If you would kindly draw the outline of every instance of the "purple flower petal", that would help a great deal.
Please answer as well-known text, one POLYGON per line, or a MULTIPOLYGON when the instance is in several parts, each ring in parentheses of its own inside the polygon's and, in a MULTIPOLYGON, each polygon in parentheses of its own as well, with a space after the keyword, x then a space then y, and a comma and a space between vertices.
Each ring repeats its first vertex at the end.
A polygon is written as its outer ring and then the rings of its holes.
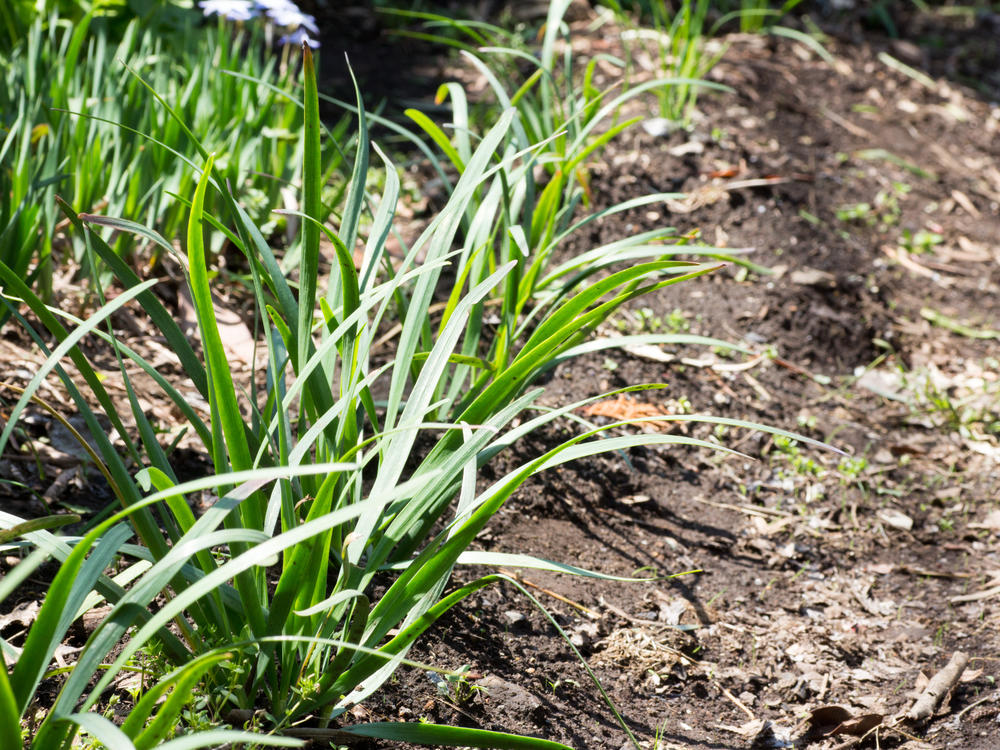
POLYGON ((312 15, 303 13, 296 7, 293 6, 288 8, 273 8, 267 11, 268 16, 276 25, 295 28, 302 27, 317 35, 319 32, 315 19, 312 15))
POLYGON ((255 6, 259 9, 266 11, 284 9, 288 9, 299 10, 296 4, 290 0, 255 0, 255 6))
POLYGON ((283 36, 279 39, 279 44, 293 44, 299 46, 306 43, 310 48, 315 49, 319 47, 320 43, 311 37, 306 30, 302 28, 298 28, 290 34, 283 36))
POLYGON ((198 4, 206 16, 217 14, 233 21, 247 21, 258 15, 250 0, 201 0, 198 4))

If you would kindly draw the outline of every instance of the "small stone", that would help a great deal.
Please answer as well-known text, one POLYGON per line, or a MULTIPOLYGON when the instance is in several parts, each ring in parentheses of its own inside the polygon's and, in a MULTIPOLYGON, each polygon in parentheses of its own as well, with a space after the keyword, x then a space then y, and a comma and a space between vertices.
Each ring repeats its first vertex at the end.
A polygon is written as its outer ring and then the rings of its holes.
POLYGON ((534 718, 543 711, 543 706, 540 700, 524 688, 494 675, 488 675, 477 682, 478 687, 485 689, 486 693, 485 701, 487 705, 497 706, 502 705, 513 714, 525 715, 534 718))
POLYGON ((791 273, 790 278, 792 283, 807 286, 828 287, 836 285, 836 277, 832 274, 828 272, 812 268, 805 267, 791 273))
POLYGON ((642 128, 648 134, 655 137, 660 137, 668 135, 681 127, 681 123, 661 117, 653 117, 642 122, 642 128))
POLYGON ((879 518, 895 528, 907 531, 913 530, 913 519, 900 511, 890 508, 880 510, 877 514, 879 518))
POLYGON ((582 623, 576 627, 570 635, 570 640, 572 644, 578 648, 587 648, 599 637, 599 631, 597 623, 587 621, 582 623))
POLYGON ((515 610, 508 610, 503 613, 503 616, 507 622, 512 632, 525 632, 531 629, 530 623, 525 615, 515 610))

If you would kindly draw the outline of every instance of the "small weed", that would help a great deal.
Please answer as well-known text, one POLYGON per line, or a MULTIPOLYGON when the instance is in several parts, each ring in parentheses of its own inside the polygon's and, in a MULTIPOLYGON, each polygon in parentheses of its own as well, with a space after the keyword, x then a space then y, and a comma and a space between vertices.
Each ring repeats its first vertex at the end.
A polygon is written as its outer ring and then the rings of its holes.
POLYGON ((578 687, 579 683, 575 680, 558 678, 554 680, 550 680, 546 678, 545 681, 554 696, 560 687, 578 687))
POLYGON ((800 428, 808 430, 815 430, 817 423, 817 416, 810 414, 801 414, 797 416, 797 422, 800 428))
POLYGON ((639 330, 646 332, 657 332, 664 328, 664 322, 662 316, 657 316, 651 308, 647 307, 643 307, 636 311, 635 315, 638 321, 639 330))
POLYGON ((900 246, 908 252, 916 254, 930 254, 934 252, 935 246, 940 245, 943 241, 943 236, 937 233, 922 229, 915 232, 905 228, 899 241, 900 246))
POLYGON ((799 217, 805 221, 815 226, 822 225, 822 220, 817 216, 809 212, 804 209, 800 209, 798 213, 799 217))
POLYGON ((681 308, 675 308, 665 317, 657 314, 652 308, 644 307, 631 311, 626 310, 612 320, 611 323, 621 334, 663 333, 683 333, 690 330, 690 325, 687 314, 681 308))
POLYGON ((943 646, 945 636, 949 629, 949 625, 946 623, 941 624, 935 634, 933 643, 935 647, 939 647, 943 646))
POLYGON ((439 695, 457 705, 461 705, 468 702, 480 691, 485 689, 468 681, 468 675, 471 669, 471 665, 465 664, 460 667, 453 673, 446 673, 442 675, 432 672, 428 673, 428 677, 435 683, 439 695))
POLYGON ((667 317, 665 321, 665 325, 670 332, 675 333, 685 332, 690 329, 690 325, 684 312, 680 308, 675 308, 667 317))
POLYGON ((680 396, 676 399, 672 400, 669 404, 671 412, 675 414, 689 414, 693 413, 693 407, 689 399, 685 396, 680 396))
POLYGON ((879 191, 876 195, 873 202, 861 202, 842 206, 836 210, 835 215, 838 220, 847 223, 855 223, 870 227, 877 227, 879 232, 884 232, 890 227, 898 224, 902 213, 900 202, 911 190, 909 185, 899 182, 893 182, 890 189, 879 191))
MULTIPOLYGON (((777 451, 789 460, 792 476, 822 478, 825 474, 825 470, 810 457, 803 454, 796 440, 775 435, 774 444, 777 451)), ((780 475, 786 473, 779 470, 780 475)))
POLYGON ((875 222, 871 220, 872 210, 871 203, 863 202, 861 203, 845 205, 838 209, 835 214, 837 219, 844 222, 862 222, 866 224, 872 224, 875 222))
POLYGON ((859 481, 861 475, 868 466, 867 458, 862 457, 845 457, 838 465, 837 470, 841 477, 841 481, 846 484, 859 481))
MULTIPOLYGON (((674 12, 666 3, 654 2, 647 5, 653 29, 634 28, 625 32, 622 38, 633 42, 647 54, 646 40, 654 40, 660 71, 664 77, 678 79, 674 84, 656 88, 660 106, 660 116, 675 126, 690 127, 700 88, 707 85, 701 81, 721 58, 725 48, 705 39, 705 22, 711 3, 707 0, 682 0, 674 12)), ((614 3, 621 21, 629 23, 620 4, 614 3)))

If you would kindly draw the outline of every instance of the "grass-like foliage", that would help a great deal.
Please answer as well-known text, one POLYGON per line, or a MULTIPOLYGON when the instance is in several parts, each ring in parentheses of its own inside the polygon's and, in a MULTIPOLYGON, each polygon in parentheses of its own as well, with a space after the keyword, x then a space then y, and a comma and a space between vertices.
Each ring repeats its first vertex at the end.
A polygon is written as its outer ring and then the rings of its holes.
MULTIPOLYGON (((303 126, 302 110, 280 93, 293 90, 291 68, 277 56, 261 54, 266 50, 260 34, 233 34, 226 25, 195 27, 191 15, 184 30, 169 32, 132 21, 121 26, 89 13, 73 24, 55 16, 47 26, 38 17, 7 59, 0 58, 0 196, 0 260, 26 278, 30 272, 34 287, 47 299, 57 255, 68 255, 87 272, 84 244, 63 219, 54 199, 58 193, 78 212, 98 212, 137 219, 170 238, 179 234, 189 210, 185 199, 193 191, 195 146, 170 112, 150 95, 143 82, 154 88, 205 147, 220 154, 219 176, 231 182, 252 217, 270 235, 284 220, 269 213, 282 204, 281 192, 301 170, 298 136, 303 126), (259 80, 262 84, 219 73, 230 69, 259 80)), ((120 234, 111 241, 117 254, 129 259, 136 245, 131 234, 120 234)), ((335 156, 326 157, 327 171, 336 168, 335 156)), ((209 195, 209 207, 222 206, 215 195, 209 195)))
POLYGON ((706 0, 683 0, 675 5, 662 2, 638 3, 638 23, 634 22, 626 11, 630 9, 630 3, 621 3, 616 0, 606 0, 605 4, 614 12, 618 24, 625 28, 621 35, 630 61, 636 50, 642 50, 659 61, 659 67, 662 72, 671 76, 674 83, 656 88, 655 93, 659 102, 660 116, 674 123, 678 127, 690 127, 700 91, 710 85, 702 80, 722 57, 724 47, 711 53, 706 47, 707 36, 705 27, 709 11, 713 4, 706 0), (648 22, 652 28, 644 26, 648 22))
POLYGON ((94 0, 6 0, 0 7, 0 54, 9 53, 26 35, 36 20, 47 21, 56 18, 75 24, 89 14, 99 15, 116 27, 125 25, 130 20, 137 18, 146 26, 162 32, 175 29, 191 16, 185 7, 182 0, 94 0))
POLYGON ((721 5, 729 11, 722 15, 714 25, 713 30, 721 27, 731 20, 738 19, 740 33, 759 33, 778 22, 784 16, 800 4, 802 0, 786 0, 782 3, 773 3, 768 0, 741 0, 721 5), (739 6, 728 9, 728 5, 739 6))
MULTIPOLYGON (((228 742, 295 746, 294 725, 306 719, 358 735, 480 747, 557 748, 557 742, 424 724, 341 726, 347 710, 377 690, 404 660, 415 640, 452 606, 503 576, 467 577, 448 589, 458 565, 530 565, 585 574, 576 569, 522 556, 466 554, 470 543, 517 488, 533 473, 600 452, 644 444, 707 444, 672 434, 600 436, 604 429, 583 432, 483 487, 477 483, 478 468, 517 441, 586 403, 541 409, 536 377, 563 358, 594 347, 588 336, 615 311, 641 296, 719 267, 670 258, 674 250, 642 235, 551 269, 552 250, 575 227, 569 177, 602 137, 586 130, 609 104, 585 95, 582 106, 550 99, 551 112, 524 114, 510 97, 492 126, 477 133, 465 122, 448 137, 423 123, 458 171, 448 201, 399 261, 386 251, 401 186, 392 162, 368 140, 368 120, 360 93, 352 176, 333 232, 323 220, 322 130, 313 58, 303 49, 301 235, 296 267, 287 277, 261 231, 237 199, 230 174, 177 116, 170 120, 199 149, 199 176, 190 190, 183 265, 199 324, 200 348, 193 347, 155 294, 156 280, 143 281, 90 226, 116 228, 176 252, 160 234, 135 222, 62 210, 85 242, 92 269, 103 263, 115 276, 118 294, 83 321, 48 307, 13 267, 0 263, 8 311, 26 323, 25 307, 49 336, 36 341, 50 357, 20 396, 0 437, 0 451, 44 378, 55 372, 90 426, 97 445, 93 456, 121 507, 79 539, 53 535, 61 517, 29 522, 1 512, 2 542, 31 552, 0 584, 0 602, 50 558, 60 565, 36 620, 20 645, 0 641, 9 670, 0 668, 0 747, 31 746, 48 750, 69 747, 81 730, 110 748, 206 747, 228 742), (208 243, 230 223, 229 242, 247 259, 268 361, 250 382, 237 382, 228 364, 212 300, 208 243), (181 484, 131 383, 137 369, 153 377, 199 438, 214 464, 214 475, 181 484), (141 309, 162 333, 209 409, 203 413, 135 351, 116 339, 108 321, 117 312, 141 309), (99 713, 107 689, 154 651, 164 663, 121 726, 99 713), (114 350, 132 411, 121 415, 78 345, 87 336, 102 336, 114 350), (51 669, 54 652, 76 617, 105 601, 112 608, 66 671, 51 669), (385 186, 378 197, 365 193, 371 150, 385 168, 385 186), (233 708, 257 713, 252 727, 224 728, 223 718, 233 708), (43 679, 58 691, 44 715, 33 712, 43 679), (207 511, 196 517, 188 499, 208 489, 215 493, 207 511), (108 415, 123 442, 114 445, 97 424, 97 411, 108 415), (327 239, 333 273, 320 284, 321 235, 327 239), (392 350, 377 349, 377 340, 398 321, 392 350), (199 695, 203 711, 200 724, 189 709, 199 695), (549 181, 535 184, 540 166, 549 181)), ((552 40, 545 40, 542 63, 552 59, 552 40)), ((448 89, 454 103, 465 99, 456 86, 448 89)))

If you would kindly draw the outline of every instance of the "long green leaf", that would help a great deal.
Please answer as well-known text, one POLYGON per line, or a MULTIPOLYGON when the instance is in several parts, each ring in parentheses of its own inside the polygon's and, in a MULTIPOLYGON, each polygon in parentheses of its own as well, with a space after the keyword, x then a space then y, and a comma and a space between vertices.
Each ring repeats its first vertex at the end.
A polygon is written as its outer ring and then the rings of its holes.
POLYGON ((458 746, 480 748, 495 748, 503 750, 572 750, 569 746, 553 741, 484 730, 422 723, 394 723, 388 722, 343 727, 341 731, 355 736, 437 746, 458 746))
MULTIPOLYGON (((312 53, 307 44, 303 46, 304 114, 305 131, 303 141, 304 154, 303 163, 303 207, 307 215, 319 219, 321 210, 321 172, 319 118, 316 76, 312 53)), ((302 243, 299 273, 299 292, 297 328, 298 334, 298 360, 303 363, 308 357, 313 315, 315 308, 316 285, 318 274, 319 240, 319 228, 311 222, 305 222, 302 228, 302 243)))
POLYGON ((21 746, 20 718, 21 714, 18 703, 8 676, 6 661, 0 652, 0 746, 14 748, 21 746))
POLYGON ((78 544, 54 578, 24 645, 21 655, 11 676, 11 688, 22 713, 27 709, 33 694, 58 646, 73 620, 77 610, 91 590, 98 577, 109 564, 131 533, 125 526, 118 526, 109 530, 106 536, 98 542, 88 559, 89 546, 78 544))

